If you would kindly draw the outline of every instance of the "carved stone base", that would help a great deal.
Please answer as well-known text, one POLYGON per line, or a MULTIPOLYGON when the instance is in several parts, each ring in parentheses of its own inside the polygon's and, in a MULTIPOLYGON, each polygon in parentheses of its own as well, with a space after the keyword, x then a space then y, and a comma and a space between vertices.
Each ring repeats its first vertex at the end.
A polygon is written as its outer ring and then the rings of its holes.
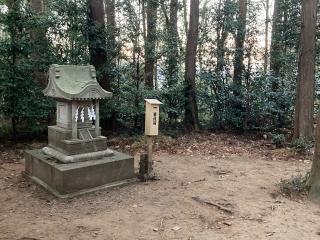
POLYGON ((50 192, 56 196, 62 198, 70 197, 98 190, 110 187, 118 186, 123 184, 127 184, 136 180, 134 172, 134 158, 119 152, 113 151, 114 155, 97 160, 91 160, 83 162, 71 163, 66 164, 58 162, 51 158, 40 150, 32 150, 26 152, 26 174, 33 180, 44 187, 50 192))

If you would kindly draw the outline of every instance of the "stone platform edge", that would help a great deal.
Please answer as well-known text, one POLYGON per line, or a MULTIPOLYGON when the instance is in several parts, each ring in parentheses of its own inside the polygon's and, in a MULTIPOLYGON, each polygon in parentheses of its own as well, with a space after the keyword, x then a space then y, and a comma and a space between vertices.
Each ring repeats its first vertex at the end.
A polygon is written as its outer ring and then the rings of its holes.
POLYGON ((62 199, 72 198, 75 197, 91 193, 102 190, 110 189, 127 185, 138 182, 138 178, 134 178, 115 182, 107 184, 92 188, 88 189, 84 189, 77 192, 66 194, 61 194, 52 188, 47 184, 40 179, 34 176, 29 175, 25 171, 24 175, 42 187, 47 191, 52 194, 56 197, 62 199))

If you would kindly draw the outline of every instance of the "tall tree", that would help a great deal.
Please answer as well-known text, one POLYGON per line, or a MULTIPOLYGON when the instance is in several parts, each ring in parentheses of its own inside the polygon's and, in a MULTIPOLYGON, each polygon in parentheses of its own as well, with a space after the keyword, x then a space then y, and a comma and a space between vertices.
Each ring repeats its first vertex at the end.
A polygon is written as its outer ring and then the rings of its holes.
POLYGON ((88 34, 90 57, 90 61, 95 67, 99 76, 98 79, 102 87, 107 90, 110 90, 111 87, 110 82, 107 76, 106 66, 105 65, 107 60, 106 43, 105 13, 104 2, 103 0, 89 0, 88 7, 88 34))
POLYGON ((225 6, 225 3, 222 3, 222 0, 219 0, 218 6, 217 17, 216 29, 217 39, 217 63, 215 71, 218 75, 223 69, 225 60, 225 42, 227 37, 227 33, 225 30, 225 25, 223 17, 224 15, 223 6, 225 6))
POLYGON ((186 96, 185 109, 185 124, 188 130, 192 130, 199 131, 200 127, 198 115, 198 109, 196 95, 196 84, 195 80, 196 70, 196 55, 198 42, 199 20, 199 0, 190 0, 190 11, 189 26, 187 42, 186 48, 185 71, 185 88, 186 86, 185 92, 186 96))
POLYGON ((5 2, 8 9, 8 24, 7 22, 8 32, 10 37, 10 41, 8 49, 8 56, 9 54, 8 63, 8 70, 10 82, 5 90, 6 94, 0 94, 5 96, 3 98, 7 104, 7 108, 10 109, 11 122, 12 126, 12 137, 14 142, 18 141, 17 140, 17 124, 19 112, 16 108, 17 108, 19 98, 17 94, 14 94, 14 89, 16 88, 17 84, 16 74, 13 73, 18 69, 19 48, 18 49, 19 44, 18 39, 22 36, 23 28, 21 18, 21 1, 10 0, 6 0, 5 2), (20 24, 14 24, 15 20, 20 24))
POLYGON ((310 194, 311 198, 319 202, 320 202, 320 115, 318 115, 317 126, 316 125, 315 136, 315 145, 314 156, 311 169, 309 180, 307 184, 311 187, 310 190, 310 194))
MULTIPOLYGON (((30 36, 34 47, 32 51, 31 57, 35 64, 33 75, 34 78, 39 87, 44 88, 46 85, 46 68, 43 69, 43 64, 40 63, 44 62, 47 60, 45 57, 49 49, 48 48, 48 42, 46 36, 46 30, 47 32, 46 26, 40 25, 40 26, 35 24, 34 27, 33 32, 32 30, 30 36)), ((44 15, 45 9, 45 4, 44 0, 30 0, 30 5, 32 10, 34 11, 35 15, 40 17, 44 15)))
POLYGON ((217 41, 216 39, 217 45, 216 51, 217 57, 217 64, 215 70, 218 76, 222 72, 226 64, 226 57, 225 55, 227 50, 226 43, 228 36, 232 31, 233 25, 233 20, 234 12, 233 10, 234 2, 229 0, 219 0, 217 12, 216 16, 217 20, 215 29, 217 37, 217 41))
POLYGON ((178 46, 179 39, 178 30, 178 0, 171 0, 170 3, 170 19, 168 29, 168 51, 169 49, 168 56, 168 74, 169 80, 168 85, 171 86, 176 84, 177 83, 178 63, 178 59, 179 55, 178 46))
POLYGON ((158 0, 147 0, 146 18, 147 22, 147 34, 145 44, 145 82, 146 86, 150 89, 154 89, 154 80, 153 82, 154 75, 154 71, 156 59, 156 54, 157 28, 157 14, 158 4, 159 6, 158 0))
POLYGON ((168 114, 170 121, 176 120, 177 116, 175 109, 177 108, 177 103, 179 102, 176 97, 176 94, 173 94, 176 89, 178 81, 179 61, 179 45, 178 22, 178 0, 171 0, 170 3, 169 15, 168 15, 164 1, 161 1, 161 7, 165 18, 166 28, 166 35, 165 40, 166 46, 165 55, 166 59, 165 64, 165 74, 167 82, 165 86, 167 87, 169 92, 166 97, 168 101, 168 114))
POLYGON ((235 40, 236 49, 234 63, 234 72, 233 81, 236 88, 237 89, 242 83, 242 79, 244 68, 244 62, 243 64, 244 56, 244 45, 246 33, 246 26, 247 6, 247 0, 239 0, 238 3, 239 4, 238 21, 237 32, 235 40))
POLYGON ((264 72, 266 75, 268 68, 268 64, 269 46, 269 0, 266 0, 266 11, 265 28, 265 45, 264 62, 264 72))
POLYGON ((116 63, 117 53, 116 34, 116 30, 115 9, 115 0, 107 0, 105 1, 106 5, 106 9, 107 29, 107 60, 106 65, 107 63, 106 69, 107 73, 106 74, 107 80, 110 84, 111 86, 114 81, 116 74, 115 75, 116 63))
POLYGON ((29 7, 24 0, 7 0, 5 3, 8 9, 6 12, 1 12, 1 25, 6 33, 6 37, 0 39, 0 73, 0 100, 1 98, 0 110, 3 115, 11 118, 12 128, 12 137, 15 142, 17 139, 17 126, 21 120, 27 121, 31 119, 33 123, 35 118, 44 119, 48 113, 45 108, 49 101, 44 99, 40 93, 39 89, 36 85, 32 74, 33 61, 30 57, 30 49, 36 48, 31 39, 30 33, 34 30, 33 24, 40 24, 32 16, 29 11, 29 7))
MULTIPOLYGON (((270 60, 270 67, 271 73, 272 73, 276 76, 278 76, 280 72, 280 67, 281 63, 280 59, 281 55, 281 21, 280 1, 282 0, 275 0, 274 3, 273 13, 272 22, 272 34, 271 39, 270 60)), ((275 82, 273 88, 276 89, 277 87, 275 82)))
POLYGON ((307 140, 312 140, 313 136, 314 93, 315 77, 315 70, 316 26, 317 0, 304 0, 302 3, 302 18, 300 38, 299 60, 296 99, 295 107, 294 130, 294 139, 301 138, 307 140))
POLYGON ((187 12, 187 4, 186 0, 183 0, 183 14, 184 24, 184 28, 186 36, 187 39, 188 36, 188 27, 187 12))

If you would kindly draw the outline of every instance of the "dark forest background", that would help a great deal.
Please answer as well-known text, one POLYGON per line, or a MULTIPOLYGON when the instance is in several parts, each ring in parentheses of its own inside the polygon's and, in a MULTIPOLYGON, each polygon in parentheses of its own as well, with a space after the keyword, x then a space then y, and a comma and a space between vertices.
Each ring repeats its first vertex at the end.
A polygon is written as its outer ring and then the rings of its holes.
POLYGON ((156 98, 164 103, 161 107, 161 129, 172 134, 180 130, 197 131, 203 129, 270 132, 279 129, 295 129, 293 137, 311 139, 312 132, 299 128, 299 119, 309 125, 309 129, 313 127, 313 117, 318 111, 318 85, 319 47, 313 41, 313 37, 317 32, 319 24, 301 29, 304 14, 313 14, 317 10, 297 0, 215 0, 108 0, 28 0, 0 0, 0 140, 14 140, 28 136, 39 137, 40 133, 45 132, 47 124, 53 124, 55 108, 54 101, 43 96, 41 90, 45 88, 47 81, 47 70, 51 64, 91 64, 96 67, 99 82, 103 88, 114 93, 113 99, 102 103, 102 128, 113 132, 142 133, 144 124, 144 98, 156 98), (306 71, 307 75, 301 74, 311 63, 301 64, 301 59, 311 59, 315 58, 315 73, 306 71), (298 98, 304 98, 309 91, 308 97, 299 103, 298 98), (311 52, 304 49, 311 46, 311 52))

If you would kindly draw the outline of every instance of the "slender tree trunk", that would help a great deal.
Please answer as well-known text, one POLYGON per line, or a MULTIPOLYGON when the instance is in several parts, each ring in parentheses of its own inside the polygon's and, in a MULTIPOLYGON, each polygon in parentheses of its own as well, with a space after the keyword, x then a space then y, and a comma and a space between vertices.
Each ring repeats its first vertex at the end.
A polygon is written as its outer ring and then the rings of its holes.
MULTIPOLYGON (((157 80, 158 72, 158 58, 155 58, 154 67, 154 73, 153 78, 154 86, 154 90, 158 90, 158 78, 157 80)), ((156 41, 156 45, 155 49, 157 49, 154 51, 158 52, 159 50, 159 41, 156 41)))
POLYGON ((198 116, 198 111, 196 95, 196 85, 195 81, 196 69, 196 55, 198 42, 199 14, 199 0, 191 0, 190 5, 190 11, 189 30, 188 34, 186 50, 185 71, 185 83, 186 87, 185 92, 186 96, 185 109, 185 122, 187 129, 192 130, 199 131, 200 127, 198 116))
POLYGON ((108 78, 106 68, 107 55, 106 48, 106 36, 105 21, 105 17, 104 0, 89 0, 88 23, 88 34, 89 42, 90 60, 91 64, 95 66, 99 77, 98 80, 103 88, 107 90, 111 90, 111 85, 108 78))
MULTIPOLYGON (((282 42, 282 54, 284 54, 284 55, 288 53, 288 46, 289 48, 288 43, 287 34, 283 33, 282 42)), ((286 7, 283 11, 283 25, 284 27, 289 26, 290 23, 288 23, 288 10, 286 7)))
POLYGON ((145 44, 145 82, 146 86, 150 89, 154 89, 154 83, 153 79, 154 75, 154 66, 156 61, 156 57, 155 50, 156 52, 157 30, 157 18, 158 0, 147 0, 147 34, 145 44))
MULTIPOLYGON (((29 0, 29 3, 31 8, 35 13, 40 14, 44 13, 44 9, 45 9, 44 5, 44 1, 42 0, 29 0)), ((39 29, 39 26, 34 26, 37 27, 34 31, 31 32, 31 37, 32 41, 36 41, 37 39, 37 38, 41 37, 41 38, 45 37, 45 30, 41 29, 39 29)))
MULTIPOLYGON (((44 49, 47 44, 46 33, 47 29, 37 25, 38 26, 34 26, 34 30, 30 32, 31 41, 35 47, 34 51, 32 52, 30 56, 32 60, 36 63, 41 60, 42 54, 37 52, 40 46, 42 48, 40 49, 43 53, 48 49, 44 49)), ((46 76, 46 72, 42 71, 39 69, 35 69, 33 73, 33 77, 38 86, 39 86, 43 89, 46 85, 47 81, 46 76)), ((45 10, 44 1, 42 0, 30 0, 30 4, 29 2, 31 8, 35 13, 39 15, 43 14, 45 10)), ((37 66, 40 64, 34 64, 37 66)))
MULTIPOLYGON (((12 71, 11 80, 13 84, 12 83, 11 89, 9 89, 10 92, 14 91, 15 83, 17 80, 14 73, 17 67, 18 57, 17 55, 18 51, 16 47, 17 46, 18 36, 22 29, 18 28, 14 28, 13 26, 9 26, 10 45, 10 55, 11 59, 10 63, 12 71)), ((12 132, 12 138, 13 142, 17 143, 17 127, 16 127, 18 119, 16 111, 16 107, 17 97, 11 94, 10 99, 10 104, 12 132)), ((7 8, 8 6, 8 11, 13 13, 13 15, 19 15, 20 13, 20 9, 21 5, 18 1, 12 0, 7 0, 5 1, 7 8)), ((14 16, 18 19, 20 17, 14 16)))
POLYGON ((244 56, 244 45, 246 33, 246 26, 247 6, 247 0, 239 0, 239 5, 238 24, 237 33, 235 41, 236 45, 235 59, 234 62, 234 72, 233 81, 236 89, 238 89, 242 84, 242 77, 244 69, 244 62, 243 64, 244 56))
POLYGON ((225 29, 222 29, 223 32, 220 34, 222 34, 218 40, 217 45, 217 60, 216 73, 219 74, 224 70, 225 64, 225 44, 228 35, 227 32, 226 33, 225 29))
MULTIPOLYGON (((270 67, 271 73, 275 75, 276 76, 278 76, 280 72, 281 60, 280 61, 281 53, 281 35, 280 37, 281 31, 281 20, 280 5, 280 1, 282 0, 275 0, 274 2, 274 6, 272 24, 271 48, 270 53, 270 67)), ((277 83, 274 83, 273 89, 277 90, 277 83)))
MULTIPOLYGON (((17 101, 16 96, 13 96, 10 102, 11 102, 11 110, 12 114, 11 118, 12 128, 12 134, 13 142, 17 143, 17 123, 18 119, 16 111, 16 103, 17 101)), ((11 63, 12 69, 17 69, 17 63, 18 59, 17 58, 16 51, 15 47, 17 43, 17 32, 14 31, 14 30, 10 33, 11 39, 11 51, 12 61, 11 63)), ((18 81, 17 80, 15 77, 16 76, 12 76, 14 82, 18 81)), ((12 88, 11 91, 14 91, 12 88)), ((16 7, 15 5, 14 8, 16 7)))
POLYGON ((222 0, 219 0, 218 6, 217 21, 216 27, 217 41, 217 50, 216 48, 217 54, 217 63, 215 71, 218 75, 222 70, 224 65, 224 41, 222 36, 224 31, 224 25, 222 19, 222 0))
POLYGON ((116 35, 116 31, 115 10, 115 0, 105 0, 106 6, 107 27, 107 62, 106 60, 107 66, 107 80, 108 81, 112 89, 112 84, 114 81, 116 77, 115 71, 116 67, 117 56, 116 35))
POLYGON ((266 12, 265 29, 265 45, 264 62, 264 73, 266 74, 268 69, 268 65, 269 45, 269 13, 269 0, 266 0, 266 12))
MULTIPOLYGON (((245 73, 245 88, 248 89, 250 88, 250 82, 252 70, 252 56, 254 44, 249 42, 248 45, 248 51, 246 55, 248 64, 245 73)), ((247 130, 249 126, 249 121, 250 109, 251 101, 250 94, 247 93, 244 97, 245 101, 245 112, 244 121, 243 126, 244 124, 244 130, 247 130)))
POLYGON ((179 54, 178 49, 179 36, 178 33, 178 0, 171 0, 170 5, 170 20, 168 28, 169 28, 168 34, 167 39, 168 37, 168 50, 169 48, 168 57, 168 79, 169 79, 168 83, 169 87, 174 85, 177 83, 178 63, 179 54))
MULTIPOLYGON (((106 75, 107 81, 109 84, 109 89, 113 91, 114 91, 114 84, 116 84, 117 73, 116 71, 117 59, 118 53, 117 55, 116 36, 116 32, 115 9, 115 0, 105 0, 105 4, 106 20, 107 20, 106 25, 107 25, 106 30, 107 31, 106 42, 107 49, 106 50, 107 60, 105 66, 106 64, 106 75)), ((112 111, 110 120, 111 124, 108 124, 112 127, 112 131, 115 131, 117 127, 117 116, 118 114, 115 108, 112 111)))
POLYGON ((299 60, 298 71, 297 91, 296 95, 294 132, 294 139, 301 138, 307 140, 313 140, 313 130, 314 96, 315 72, 315 51, 316 29, 317 0, 304 0, 302 3, 302 20, 300 38, 299 60))
MULTIPOLYGON (((139 47, 139 43, 138 36, 137 38, 134 42, 133 61, 133 78, 135 81, 136 92, 138 93, 139 92, 140 84, 140 55, 138 51, 139 47)), ((134 102, 135 110, 138 112, 140 100, 139 98, 139 94, 135 94, 134 98, 134 102)), ((138 126, 138 115, 136 114, 134 118, 134 128, 137 128, 138 126)))
POLYGON ((184 25, 186 36, 187 39, 188 37, 188 27, 187 12, 187 4, 186 0, 183 0, 183 11, 184 21, 184 25))
MULTIPOLYGON (((179 56, 179 45, 178 22, 178 0, 170 0, 170 12, 169 17, 167 24, 167 35, 166 39, 167 43, 167 59, 166 63, 167 67, 167 83, 168 89, 173 89, 177 86, 178 80, 178 74, 179 66, 178 68, 179 56)), ((177 105, 177 101, 174 95, 168 95, 168 101, 169 109, 168 116, 172 124, 177 118, 177 113, 171 109, 176 109, 177 105)))
POLYGON ((142 11, 142 21, 143 35, 143 39, 145 43, 147 40, 146 41, 147 37, 146 22, 146 16, 145 3, 146 5, 145 1, 147 0, 143 0, 141 1, 142 11))

